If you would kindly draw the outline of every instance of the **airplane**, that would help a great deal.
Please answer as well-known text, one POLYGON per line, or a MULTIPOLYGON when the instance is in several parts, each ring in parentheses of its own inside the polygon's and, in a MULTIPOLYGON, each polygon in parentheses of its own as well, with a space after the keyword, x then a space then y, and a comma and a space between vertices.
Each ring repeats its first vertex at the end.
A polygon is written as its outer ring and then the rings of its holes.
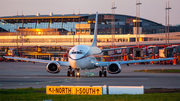
POLYGON ((38 59, 23 58, 17 57, 4 56, 4 58, 11 59, 29 61, 34 62, 47 63, 47 64, 46 68, 49 73, 59 73, 61 69, 61 66, 69 66, 67 73, 68 78, 71 74, 74 78, 76 71, 76 77, 80 77, 80 70, 84 70, 100 68, 102 69, 99 72, 99 76, 100 78, 103 74, 105 78, 107 76, 107 72, 111 74, 117 74, 121 72, 121 64, 125 64, 129 65, 131 63, 138 63, 142 62, 159 61, 168 60, 172 60, 175 58, 169 58, 153 59, 139 60, 121 61, 114 61, 110 62, 96 61, 96 58, 92 55, 96 55, 100 54, 105 51, 108 51, 120 49, 121 48, 105 49, 101 49, 97 47, 97 36, 98 18, 98 12, 96 12, 96 18, 95 25, 94 36, 93 41, 91 46, 83 45, 77 45, 70 49, 68 57, 68 61, 54 61, 38 59))

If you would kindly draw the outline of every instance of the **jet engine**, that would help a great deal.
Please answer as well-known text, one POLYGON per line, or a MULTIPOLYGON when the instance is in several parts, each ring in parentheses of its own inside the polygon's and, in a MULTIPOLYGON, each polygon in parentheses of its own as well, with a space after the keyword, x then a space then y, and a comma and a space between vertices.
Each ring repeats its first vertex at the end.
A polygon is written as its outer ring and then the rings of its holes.
POLYGON ((61 68, 60 64, 56 61, 53 61, 49 63, 48 64, 46 67, 47 71, 50 73, 59 73, 61 68))
POLYGON ((117 62, 113 62, 110 64, 109 65, 107 68, 107 71, 111 74, 116 74, 121 72, 121 67, 119 63, 117 62))

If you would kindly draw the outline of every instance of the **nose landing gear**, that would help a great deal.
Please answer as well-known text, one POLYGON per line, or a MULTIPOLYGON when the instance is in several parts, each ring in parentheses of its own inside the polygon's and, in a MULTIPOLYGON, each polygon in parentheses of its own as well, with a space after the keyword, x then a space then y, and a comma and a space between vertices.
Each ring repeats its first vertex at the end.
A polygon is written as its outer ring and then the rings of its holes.
POLYGON ((80 75, 79 70, 81 69, 75 69, 77 70, 76 77, 80 77, 80 75))
MULTIPOLYGON (((69 78, 72 73, 72 77, 75 77, 75 72, 70 65, 67 72, 67 75, 69 78)), ((80 72, 79 74, 80 69, 76 69, 77 73, 76 72, 76 77, 80 77, 80 72)))
POLYGON ((103 74, 105 78, 107 76, 106 67, 105 69, 103 65, 101 69, 103 70, 99 71, 99 77, 102 77, 103 74))

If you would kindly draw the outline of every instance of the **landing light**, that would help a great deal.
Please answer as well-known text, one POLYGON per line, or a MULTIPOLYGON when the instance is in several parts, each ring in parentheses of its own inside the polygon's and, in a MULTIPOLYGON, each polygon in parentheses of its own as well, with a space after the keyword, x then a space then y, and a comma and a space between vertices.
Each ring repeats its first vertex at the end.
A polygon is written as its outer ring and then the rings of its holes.
POLYGON ((78 77, 80 73, 77 73, 77 75, 78 77))

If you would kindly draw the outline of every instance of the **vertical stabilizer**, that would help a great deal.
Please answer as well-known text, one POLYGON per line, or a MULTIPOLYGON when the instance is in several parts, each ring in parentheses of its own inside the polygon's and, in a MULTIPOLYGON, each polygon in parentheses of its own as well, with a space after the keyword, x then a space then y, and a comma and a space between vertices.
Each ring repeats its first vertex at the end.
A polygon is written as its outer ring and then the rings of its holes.
POLYGON ((94 30, 94 36, 92 46, 97 46, 97 34, 98 22, 98 12, 96 12, 96 17, 94 30))

